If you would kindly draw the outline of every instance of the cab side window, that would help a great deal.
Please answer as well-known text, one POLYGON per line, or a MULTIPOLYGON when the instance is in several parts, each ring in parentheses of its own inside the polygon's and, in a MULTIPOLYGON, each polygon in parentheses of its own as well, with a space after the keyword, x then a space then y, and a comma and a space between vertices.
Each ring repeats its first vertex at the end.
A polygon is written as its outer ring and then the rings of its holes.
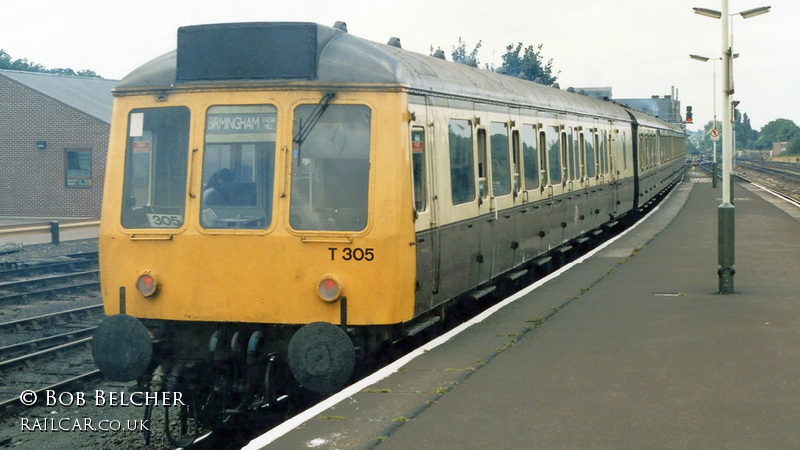
POLYGON ((413 127, 411 133, 412 176, 413 180, 414 205, 417 212, 423 212, 426 208, 426 199, 427 195, 426 184, 425 147, 425 130, 421 127, 413 127))

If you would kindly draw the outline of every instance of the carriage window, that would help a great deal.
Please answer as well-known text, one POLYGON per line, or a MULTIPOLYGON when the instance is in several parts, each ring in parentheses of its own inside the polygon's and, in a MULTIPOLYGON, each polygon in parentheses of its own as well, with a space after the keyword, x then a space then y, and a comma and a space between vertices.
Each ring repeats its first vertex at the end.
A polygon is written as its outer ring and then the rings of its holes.
POLYGON ((572 142, 571 135, 569 137, 566 132, 562 132, 561 135, 560 145, 561 149, 562 171, 563 180, 565 183, 571 179, 571 170, 572 166, 571 151, 572 142))
POLYGON ((183 224, 186 198, 186 186, 189 146, 189 131, 190 113, 187 107, 169 107, 165 108, 139 109, 133 110, 129 115, 125 162, 121 224, 126 228, 178 228, 183 224))
POLYGON ((623 166, 623 170, 627 171, 627 146, 626 139, 627 133, 623 133, 620 135, 622 142, 622 150, 623 166))
POLYGON ((537 142, 537 134, 534 125, 523 125, 522 130, 522 137, 523 161, 525 184, 525 188, 529 190, 539 188, 539 172, 538 161, 536 152, 537 142))
POLYGON ((425 144, 425 132, 423 127, 413 127, 411 133, 412 170, 415 211, 420 212, 426 210, 426 189, 425 144))
POLYGON ((300 105, 295 109, 293 154, 291 170, 290 226, 296 230, 321 231, 361 231, 367 226, 369 179, 369 163, 371 140, 371 111, 366 105, 326 105, 320 102, 320 105, 300 105))
POLYGON ((275 147, 277 118, 277 109, 271 105, 243 105, 239 106, 214 106, 208 109, 206 117, 205 142, 203 157, 201 208, 200 224, 205 228, 224 229, 265 229, 271 224, 274 186, 275 147))
POLYGON ((597 140, 597 134, 593 132, 590 132, 584 135, 585 141, 586 174, 587 177, 592 178, 596 176, 595 151, 597 140))
POLYGON ((449 147, 452 203, 456 205, 473 201, 475 197, 473 146, 472 128, 469 120, 451 119, 448 127, 449 133, 449 147))
POLYGON ((560 184, 562 180, 560 160, 559 129, 557 126, 551 126, 549 131, 547 134, 547 146, 550 184, 555 185, 560 184))
POLYGON ((490 128, 491 157, 492 177, 492 191, 495 196, 510 194, 511 190, 509 148, 508 123, 492 122, 490 128))
POLYGON ((487 179, 488 181, 487 168, 487 149, 486 130, 480 127, 477 131, 478 161, 478 193, 481 199, 485 199, 488 194, 487 179))
POLYGON ((576 136, 578 137, 577 147, 579 150, 579 155, 578 159, 579 165, 579 171, 580 179, 583 180, 586 176, 586 169, 585 165, 586 157, 585 159, 586 147, 585 133, 580 133, 576 136))
POLYGON ((607 146, 608 144, 606 131, 602 131, 602 139, 599 139, 598 155, 599 163, 599 168, 600 174, 607 174, 607 146))
POLYGON ((519 130, 512 130, 512 167, 513 189, 516 194, 522 190, 521 172, 520 135, 519 130))
POLYGON ((541 150, 538 152, 539 158, 540 188, 543 190, 545 186, 549 185, 547 168, 548 167, 547 160, 548 155, 547 151, 548 147, 547 134, 544 129, 540 129, 539 133, 538 148, 541 150))
POLYGON ((579 144, 578 140, 579 136, 577 129, 573 132, 573 129, 570 127, 568 132, 569 142, 570 159, 572 164, 571 171, 571 179, 574 180, 580 179, 582 175, 581 170, 582 162, 580 158, 579 144))

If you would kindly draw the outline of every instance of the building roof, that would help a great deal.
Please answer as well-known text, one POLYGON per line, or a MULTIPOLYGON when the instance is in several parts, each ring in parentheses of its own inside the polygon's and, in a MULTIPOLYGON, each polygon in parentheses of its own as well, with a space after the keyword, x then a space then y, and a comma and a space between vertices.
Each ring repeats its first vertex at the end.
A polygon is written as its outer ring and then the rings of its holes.
POLYGON ((111 89, 117 84, 117 80, 112 80, 84 77, 59 75, 43 73, 5 70, 0 70, 0 76, 4 77, 31 89, 104 122, 110 123, 113 99, 111 89))

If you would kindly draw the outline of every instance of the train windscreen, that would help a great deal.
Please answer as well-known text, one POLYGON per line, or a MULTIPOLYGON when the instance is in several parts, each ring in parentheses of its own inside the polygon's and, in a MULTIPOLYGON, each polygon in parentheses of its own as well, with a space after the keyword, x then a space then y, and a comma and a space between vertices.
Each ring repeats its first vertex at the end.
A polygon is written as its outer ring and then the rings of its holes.
POLYGON ((186 185, 189 144, 190 111, 185 107, 168 107, 164 108, 135 109, 129 115, 125 163, 121 224, 126 228, 178 228, 183 224, 186 198, 186 185))
POLYGON ((367 227, 371 110, 365 105, 324 105, 324 109, 317 105, 300 105, 294 111, 294 140, 291 176, 290 226, 295 230, 318 231, 359 231, 367 227))
POLYGON ((271 225, 274 183, 275 148, 277 125, 277 108, 272 105, 226 105, 209 107, 206 116, 205 139, 203 155, 201 209, 200 224, 207 229, 266 229, 271 225))

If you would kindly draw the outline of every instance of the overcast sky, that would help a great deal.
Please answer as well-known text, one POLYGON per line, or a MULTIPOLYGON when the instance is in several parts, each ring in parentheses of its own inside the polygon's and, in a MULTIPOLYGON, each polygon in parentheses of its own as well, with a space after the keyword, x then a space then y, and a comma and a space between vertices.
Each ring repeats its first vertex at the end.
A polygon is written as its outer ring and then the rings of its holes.
MULTIPOLYGON (((490 1, 408 0, 404 1, 370 0, 337 1, 333 0, 138 0, 134 1, 84 0, 24 0, 0 15, 0 47, 14 58, 24 58, 51 68, 91 69, 106 78, 120 79, 140 65, 175 48, 177 27, 195 24, 258 21, 309 21, 331 26, 337 19, 347 22, 350 34, 385 43, 392 35, 400 38, 405 49, 427 54, 431 46, 442 48, 448 55, 460 36, 471 49, 478 40, 483 41, 478 60, 499 66, 507 44, 518 42, 531 45, 543 44, 542 54, 553 61, 561 88, 611 86, 614 98, 638 98, 669 94, 674 85, 683 106, 693 105, 695 123, 702 124, 712 119, 712 64, 690 60, 689 53, 719 58, 722 46, 721 21, 693 14, 692 6, 721 10, 721 0, 496 0, 490 1)), ((789 118, 800 125, 800 89, 796 82, 800 76, 800 3, 795 0, 730 0, 730 14, 761 6, 773 6, 770 13, 744 20, 739 16, 733 17, 734 51, 741 55, 735 62, 735 98, 741 101, 740 110, 747 113, 756 129, 777 118, 789 118)), ((718 78, 723 70, 717 65, 718 78)), ((718 119, 723 114, 717 106, 718 119)))

